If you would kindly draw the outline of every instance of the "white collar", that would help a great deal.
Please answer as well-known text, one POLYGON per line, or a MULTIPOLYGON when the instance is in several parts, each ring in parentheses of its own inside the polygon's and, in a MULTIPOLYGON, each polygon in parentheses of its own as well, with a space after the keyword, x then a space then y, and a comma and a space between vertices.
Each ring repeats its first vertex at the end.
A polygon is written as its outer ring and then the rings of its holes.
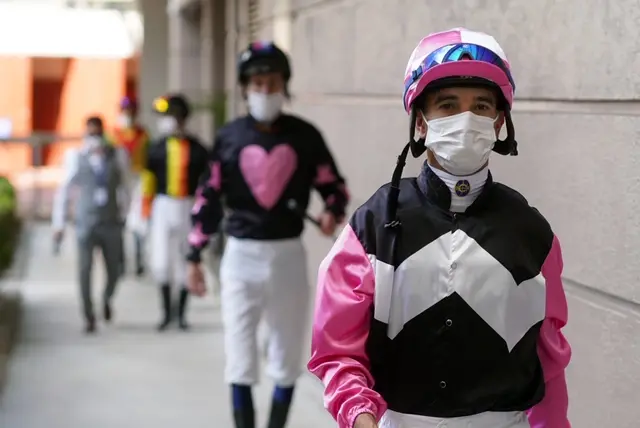
POLYGON ((456 176, 442 170, 430 166, 431 170, 443 181, 450 190, 451 194, 451 202, 450 211, 455 212, 464 212, 476 199, 482 191, 488 178, 489 170, 488 166, 473 174, 466 176, 456 176))

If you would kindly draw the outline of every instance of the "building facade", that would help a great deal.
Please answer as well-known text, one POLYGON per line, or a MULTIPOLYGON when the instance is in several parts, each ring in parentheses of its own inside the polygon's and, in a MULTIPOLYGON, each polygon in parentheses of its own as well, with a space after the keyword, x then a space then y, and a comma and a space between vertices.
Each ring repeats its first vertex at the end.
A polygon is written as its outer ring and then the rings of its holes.
POLYGON ((84 121, 88 115, 100 114, 109 126, 113 125, 118 113, 118 104, 121 97, 128 93, 135 93, 138 71, 137 50, 140 43, 135 36, 141 28, 139 13, 131 10, 120 11, 102 8, 74 8, 59 1, 49 0, 11 1, 0 1, 0 118, 1 127, 0 144, 0 174, 11 176, 15 180, 35 163, 55 166, 61 162, 64 150, 70 146, 77 145, 84 129, 84 121), (64 141, 49 139, 41 151, 35 148, 35 141, 28 142, 33 133, 57 135, 64 141))
MULTIPOLYGON (((211 0, 174 2, 160 9, 160 0, 140 0, 145 21, 145 43, 141 63, 141 95, 147 101, 167 87, 184 92, 203 103, 202 96, 225 96, 228 118, 243 112, 243 102, 235 84, 235 56, 253 38, 275 39, 290 54, 293 62, 292 110, 314 121, 323 131, 349 182, 355 207, 391 176, 396 157, 408 138, 408 120, 402 108, 401 96, 406 62, 416 43, 426 34, 458 25, 491 33, 502 43, 513 67, 517 86, 514 118, 521 155, 515 158, 492 157, 492 169, 496 179, 517 188, 548 218, 562 242, 565 261, 564 275, 570 308, 570 321, 566 331, 575 352, 569 371, 572 423, 579 428, 636 428, 640 417, 636 391, 640 390, 640 219, 636 214, 640 208, 640 81, 636 26, 640 19, 640 4, 634 1, 598 2, 540 0, 536 2, 513 1, 457 0, 423 2, 412 0, 211 0)), ((307 232, 312 272, 331 245, 313 230, 307 232)), ((210 141, 214 133, 213 113, 203 112, 194 124, 210 141)), ((421 162, 413 161, 404 174, 416 173, 421 162)))

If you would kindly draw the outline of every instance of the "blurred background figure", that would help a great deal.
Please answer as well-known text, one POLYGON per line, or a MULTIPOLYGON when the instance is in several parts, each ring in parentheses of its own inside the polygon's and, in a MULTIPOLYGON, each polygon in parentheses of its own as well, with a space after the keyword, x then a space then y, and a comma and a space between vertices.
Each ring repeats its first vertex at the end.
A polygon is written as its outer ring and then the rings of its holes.
MULTIPOLYGON (((117 124, 110 137, 110 141, 117 147, 125 149, 129 156, 131 170, 132 200, 126 223, 127 228, 132 232, 134 240, 135 264, 135 271, 137 276, 142 276, 145 270, 144 249, 144 240, 147 230, 147 223, 142 211, 141 173, 144 169, 149 142, 149 135, 146 129, 138 122, 138 102, 134 97, 124 96, 120 103, 120 113, 117 124)), ((123 273, 126 265, 125 249, 126 245, 123 239, 122 267, 123 273)))
POLYGON ((193 212, 194 224, 190 239, 189 286, 195 294, 205 294, 204 272, 201 266, 201 251, 208 244, 209 236, 220 232, 219 225, 224 216, 223 203, 230 212, 225 231, 229 236, 220 267, 222 312, 226 355, 225 378, 231 389, 233 414, 236 428, 255 428, 255 412, 252 389, 259 380, 259 357, 256 338, 260 321, 264 320, 268 328, 266 343, 269 375, 275 383, 268 428, 284 428, 288 418, 296 383, 302 370, 303 343, 306 335, 310 298, 305 248, 300 237, 304 229, 305 216, 312 190, 316 190, 324 201, 324 210, 315 222, 324 235, 331 237, 344 217, 349 198, 345 182, 321 133, 314 125, 298 116, 283 113, 283 107, 289 96, 289 84, 292 73, 288 56, 272 42, 253 42, 239 56, 237 78, 250 113, 229 122, 218 133, 209 158, 210 167, 197 196, 193 212))
POLYGON ((74 208, 79 260, 79 274, 81 298, 86 325, 86 332, 93 333, 96 329, 96 322, 91 293, 91 281, 94 249, 100 249, 106 268, 106 282, 103 294, 103 314, 105 321, 112 321, 112 299, 114 295, 121 265, 122 239, 122 228, 130 201, 129 163, 127 153, 122 149, 109 145, 105 137, 103 123, 101 117, 93 116, 86 121, 86 129, 83 144, 79 149, 70 149, 65 155, 64 177, 56 195, 52 215, 52 224, 54 231, 54 240, 60 243, 64 234, 64 227, 70 190, 73 186, 78 189, 78 196, 74 208))
POLYGON ((159 135, 149 148, 146 164, 147 171, 143 177, 143 208, 145 216, 151 214, 150 242, 151 246, 151 268, 155 280, 160 287, 160 293, 163 315, 158 328, 161 332, 167 328, 177 314, 179 329, 186 330, 188 327, 185 316, 189 293, 186 286, 186 270, 187 240, 190 229, 190 217, 199 178, 205 172, 207 165, 207 151, 197 138, 187 132, 186 127, 191 109, 185 97, 179 93, 155 99, 153 109, 157 116, 157 131, 159 135), (176 312, 172 306, 172 288, 178 288, 178 303, 176 312))

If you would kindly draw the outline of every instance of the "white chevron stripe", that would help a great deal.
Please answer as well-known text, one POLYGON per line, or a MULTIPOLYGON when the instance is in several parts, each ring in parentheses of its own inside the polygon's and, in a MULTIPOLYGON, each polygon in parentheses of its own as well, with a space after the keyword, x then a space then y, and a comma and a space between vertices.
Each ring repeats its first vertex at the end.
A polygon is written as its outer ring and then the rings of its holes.
MULTIPOLYGON (((374 318, 388 324, 388 337, 395 338, 406 323, 454 292, 458 293, 476 313, 504 339, 510 352, 532 326, 544 319, 546 304, 545 282, 541 274, 520 284, 516 284, 510 272, 472 238, 462 231, 445 234, 413 254, 394 271, 392 266, 376 259, 374 255, 369 256, 376 275, 375 309, 374 318)), ((456 314, 451 314, 450 318, 455 325, 456 314)))

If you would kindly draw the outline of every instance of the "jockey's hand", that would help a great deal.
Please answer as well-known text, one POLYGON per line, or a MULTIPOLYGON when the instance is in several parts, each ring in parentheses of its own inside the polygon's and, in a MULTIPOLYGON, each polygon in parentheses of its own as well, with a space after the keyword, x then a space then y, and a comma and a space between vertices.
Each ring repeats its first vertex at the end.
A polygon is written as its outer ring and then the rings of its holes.
POLYGON ((354 428, 378 428, 378 425, 373 415, 369 413, 363 413, 357 416, 355 421, 354 428))
POLYGON ((337 228, 338 223, 334 214, 329 211, 325 211, 319 216, 318 220, 320 227, 321 232, 326 236, 333 236, 337 228))
POLYGON ((205 281, 204 272, 200 263, 189 262, 187 269, 187 286, 189 291, 196 296, 201 297, 206 294, 206 285, 205 281))

